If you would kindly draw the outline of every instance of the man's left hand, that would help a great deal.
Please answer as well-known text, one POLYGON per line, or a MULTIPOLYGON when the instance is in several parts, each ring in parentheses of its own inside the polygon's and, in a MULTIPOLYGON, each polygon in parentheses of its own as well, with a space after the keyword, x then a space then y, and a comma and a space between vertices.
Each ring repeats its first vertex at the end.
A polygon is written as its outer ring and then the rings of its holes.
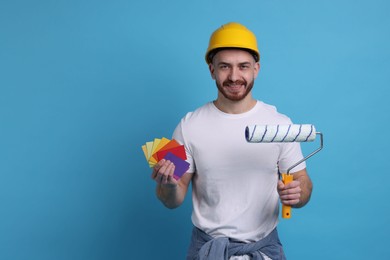
POLYGON ((294 180, 287 184, 284 184, 280 179, 278 182, 277 188, 279 195, 281 201, 283 205, 293 206, 299 203, 300 202, 301 192, 300 181, 296 180, 294 180))

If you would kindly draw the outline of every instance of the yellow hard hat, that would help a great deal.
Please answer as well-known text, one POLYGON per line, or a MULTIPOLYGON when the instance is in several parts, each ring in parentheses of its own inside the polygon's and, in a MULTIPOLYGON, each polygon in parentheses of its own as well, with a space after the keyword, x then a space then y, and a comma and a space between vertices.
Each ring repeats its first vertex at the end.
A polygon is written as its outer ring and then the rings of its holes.
POLYGON ((251 52, 255 59, 257 63, 260 58, 260 54, 258 50, 257 44, 256 37, 253 32, 252 32, 244 26, 238 23, 232 22, 223 25, 215 31, 213 33, 210 38, 209 45, 205 57, 207 64, 209 64, 212 62, 212 58, 215 53, 214 51, 218 49, 225 48, 234 48, 245 49, 251 52))

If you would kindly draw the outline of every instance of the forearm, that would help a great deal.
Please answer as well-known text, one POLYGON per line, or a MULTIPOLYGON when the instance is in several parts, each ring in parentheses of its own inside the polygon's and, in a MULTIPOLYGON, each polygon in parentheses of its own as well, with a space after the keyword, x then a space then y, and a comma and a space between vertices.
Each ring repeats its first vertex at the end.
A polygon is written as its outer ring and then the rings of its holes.
POLYGON ((185 197, 191 180, 193 175, 192 173, 185 173, 178 181, 173 177, 175 167, 173 163, 167 160, 163 159, 157 163, 153 170, 151 178, 156 181, 157 185, 156 190, 156 194, 159 200, 168 208, 172 209, 177 207, 181 205, 185 197))
POLYGON ((156 190, 156 194, 159 200, 168 208, 172 209, 176 208, 181 205, 184 199, 185 193, 180 185, 169 185, 157 184, 156 190))

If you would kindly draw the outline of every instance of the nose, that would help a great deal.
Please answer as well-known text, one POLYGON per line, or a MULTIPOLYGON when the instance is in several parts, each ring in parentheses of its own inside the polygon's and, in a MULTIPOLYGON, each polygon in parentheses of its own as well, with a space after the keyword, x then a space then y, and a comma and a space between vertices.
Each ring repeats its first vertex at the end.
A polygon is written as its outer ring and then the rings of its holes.
POLYGON ((230 70, 229 76, 229 80, 233 81, 233 82, 237 81, 240 77, 239 76, 239 69, 235 67, 232 67, 230 70))

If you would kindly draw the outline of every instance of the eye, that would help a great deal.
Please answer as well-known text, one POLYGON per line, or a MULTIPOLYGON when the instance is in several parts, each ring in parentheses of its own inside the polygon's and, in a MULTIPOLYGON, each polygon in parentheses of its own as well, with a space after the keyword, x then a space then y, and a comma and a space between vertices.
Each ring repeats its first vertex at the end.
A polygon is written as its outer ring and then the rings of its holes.
POLYGON ((239 67, 244 70, 245 69, 249 69, 250 68, 249 64, 243 64, 239 67))

